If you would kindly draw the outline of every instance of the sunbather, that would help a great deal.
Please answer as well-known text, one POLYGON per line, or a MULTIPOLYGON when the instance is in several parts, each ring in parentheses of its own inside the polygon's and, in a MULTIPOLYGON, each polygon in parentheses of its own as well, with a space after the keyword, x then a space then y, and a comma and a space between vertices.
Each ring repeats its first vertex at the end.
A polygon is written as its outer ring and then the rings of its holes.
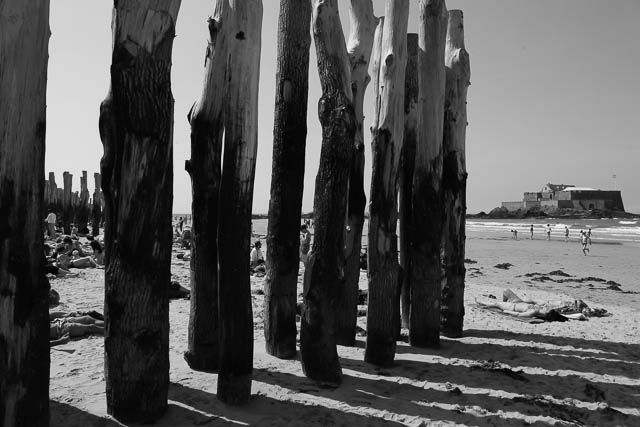
POLYGON ((50 346, 66 343, 70 338, 81 337, 92 334, 104 335, 104 321, 95 317, 101 317, 100 313, 94 312, 85 313, 50 312, 50 346))
POLYGON ((546 301, 542 302, 522 299, 509 289, 503 292, 503 302, 498 301, 478 302, 479 305, 491 308, 497 308, 508 314, 520 317, 532 318, 533 317, 551 321, 564 321, 568 319, 581 320, 586 320, 587 317, 600 317, 608 315, 607 311, 603 309, 590 309, 586 303, 579 299, 571 301, 546 301))

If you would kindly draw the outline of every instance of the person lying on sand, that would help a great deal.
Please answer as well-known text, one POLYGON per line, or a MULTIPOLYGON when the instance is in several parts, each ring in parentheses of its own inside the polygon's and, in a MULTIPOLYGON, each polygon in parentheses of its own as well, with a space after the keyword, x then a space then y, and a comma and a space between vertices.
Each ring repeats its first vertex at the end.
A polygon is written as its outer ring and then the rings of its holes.
POLYGON ((541 301, 523 300, 512 291, 508 289, 503 292, 503 302, 496 301, 484 302, 478 302, 479 306, 491 308, 498 308, 504 313, 513 315, 518 317, 533 318, 537 318, 549 321, 565 321, 569 319, 578 320, 587 320, 587 317, 601 317, 609 315, 605 309, 590 309, 586 303, 579 299, 571 301, 541 301))
MULTIPOLYGON (((104 321, 96 318, 91 315, 80 313, 71 313, 58 311, 50 313, 50 347, 68 342, 70 338, 82 337, 87 335, 94 334, 104 335, 104 321)), ((88 312, 92 314, 100 315, 96 312, 88 312)))
POLYGON ((57 266, 67 270, 70 268, 77 268, 81 269, 86 268, 95 268, 99 266, 94 259, 90 256, 80 256, 78 251, 74 250, 70 255, 63 254, 58 256, 57 261, 57 266))

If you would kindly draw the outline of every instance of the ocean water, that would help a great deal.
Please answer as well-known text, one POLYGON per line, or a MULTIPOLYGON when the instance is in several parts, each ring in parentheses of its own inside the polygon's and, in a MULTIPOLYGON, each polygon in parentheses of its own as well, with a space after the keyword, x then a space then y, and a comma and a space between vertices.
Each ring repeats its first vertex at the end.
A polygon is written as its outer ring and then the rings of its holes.
MULTIPOLYGON (((590 226, 592 230, 592 238, 593 242, 625 244, 636 246, 640 246, 640 220, 632 219, 532 219, 519 220, 515 219, 502 220, 490 219, 477 219, 467 219, 466 228, 468 238, 473 238, 474 233, 500 235, 504 235, 506 239, 511 237, 511 230, 518 229, 518 237, 524 239, 529 237, 530 225, 534 225, 534 238, 546 238, 545 230, 548 223, 552 228, 552 239, 563 239, 565 226, 569 227, 571 239, 578 239, 580 230, 587 230, 590 226)), ((267 219, 254 219, 252 223, 252 231, 254 235, 264 239, 267 233, 267 219)), ((191 214, 175 214, 174 219, 174 225, 180 216, 186 219, 185 225, 191 225, 191 214)), ((363 230, 362 246, 367 248, 368 221, 366 221, 363 230)))
POLYGON ((534 225, 534 238, 546 238, 546 224, 550 225, 552 229, 551 238, 564 238, 565 225, 570 229, 570 238, 578 239, 580 230, 587 230, 590 226, 592 230, 592 240, 601 242, 627 244, 640 246, 640 220, 629 219, 549 219, 524 219, 520 220, 512 219, 505 220, 487 219, 468 219, 466 225, 468 233, 502 233, 510 237, 512 229, 518 230, 518 238, 529 238, 530 226, 534 225))

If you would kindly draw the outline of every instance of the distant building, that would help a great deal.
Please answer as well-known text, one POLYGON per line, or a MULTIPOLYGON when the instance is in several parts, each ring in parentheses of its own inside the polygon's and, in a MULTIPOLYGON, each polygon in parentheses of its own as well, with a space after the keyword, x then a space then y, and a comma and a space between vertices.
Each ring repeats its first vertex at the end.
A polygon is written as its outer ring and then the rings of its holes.
POLYGON ((624 207, 620 191, 600 190, 584 187, 576 187, 575 185, 555 184, 548 183, 538 192, 525 192, 522 201, 512 202, 502 202, 502 207, 511 211, 515 211, 520 209, 527 210, 533 208, 564 208, 582 210, 589 210, 596 209, 603 210, 624 211, 624 207))

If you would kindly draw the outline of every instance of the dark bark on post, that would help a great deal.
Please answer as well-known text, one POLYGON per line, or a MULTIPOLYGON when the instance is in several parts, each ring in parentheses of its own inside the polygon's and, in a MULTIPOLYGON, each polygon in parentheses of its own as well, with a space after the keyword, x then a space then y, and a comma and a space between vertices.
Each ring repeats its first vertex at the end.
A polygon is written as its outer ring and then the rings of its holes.
POLYGON ((101 161, 102 184, 105 200, 105 365, 107 412, 122 421, 152 422, 166 411, 169 380, 168 336, 169 332, 168 291, 170 279, 172 189, 173 101, 171 90, 171 53, 180 0, 121 0, 116 2, 112 24, 113 44, 110 92, 100 107, 100 133, 105 152, 101 161))
POLYGON ((63 181, 64 189, 62 205, 62 213, 63 233, 67 235, 71 233, 71 227, 70 227, 73 217, 74 212, 72 202, 73 204, 72 191, 72 185, 73 175, 65 171, 63 174, 63 181))
POLYGON ((382 41, 380 51, 377 84, 375 88, 376 98, 376 107, 372 129, 372 176, 370 198, 369 241, 368 261, 369 283, 367 318, 367 338, 365 354, 365 362, 386 366, 392 365, 395 357, 396 339, 400 321, 399 302, 400 290, 397 239, 398 192, 404 125, 404 84, 407 50, 406 38, 409 8, 409 0, 388 0, 385 9, 385 22, 382 33, 382 41))
POLYGON ((218 0, 213 15, 208 21, 209 39, 205 57, 205 74, 202 93, 192 107, 188 117, 191 128, 191 159, 184 165, 192 180, 192 215, 193 219, 190 270, 191 295, 190 300, 191 306, 188 333, 188 349, 183 356, 192 369, 210 371, 218 370, 219 354, 218 283, 218 253, 217 238, 221 165, 222 138, 224 130, 223 107, 227 69, 228 43, 233 27, 229 14, 229 4, 227 0, 218 0))
POLYGON ((466 101, 470 75, 469 56, 464 45, 463 13, 459 10, 451 10, 449 14, 446 48, 445 53, 446 77, 445 104, 443 140, 443 183, 445 214, 446 220, 443 237, 445 278, 443 284, 441 326, 443 335, 451 337, 461 337, 463 333, 465 272, 464 258, 465 252, 466 181, 467 177, 465 155, 465 145, 467 121, 466 101))
POLYGON ((318 105, 320 122, 322 127, 322 143, 318 173, 316 177, 314 203, 314 240, 304 278, 304 301, 302 314, 300 343, 303 369, 306 376, 312 379, 332 383, 341 383, 342 373, 338 357, 335 336, 335 307, 344 285, 344 236, 346 217, 349 172, 354 154, 355 116, 351 98, 352 94, 349 61, 338 11, 337 0, 313 1, 313 32, 322 92, 318 105))
POLYGON ((76 218, 75 222, 78 230, 82 230, 86 228, 88 223, 89 215, 89 197, 87 171, 82 171, 80 196, 78 209, 77 207, 76 212, 76 218))
POLYGON ((7 427, 47 426, 49 422, 49 383, 48 282, 42 270, 43 258, 43 222, 45 134, 46 130, 46 92, 49 31, 49 1, 0 0, 0 326, 0 425, 7 427))
POLYGON ((52 209, 55 213, 58 209, 57 205, 57 201, 56 197, 57 193, 57 187, 55 178, 55 174, 52 172, 48 173, 49 178, 47 182, 47 186, 45 188, 45 210, 52 209))
POLYGON ((257 146, 259 70, 261 42, 262 0, 232 0, 231 7, 236 25, 229 46, 229 68, 225 125, 224 158, 220 194, 221 200, 218 237, 219 253, 219 305, 220 327, 220 355, 217 394, 219 399, 228 404, 247 404, 250 398, 253 362, 253 321, 250 289, 249 264, 252 206, 257 146))
POLYGON ((418 67, 417 63, 418 35, 410 32, 407 36, 407 62, 405 76, 405 95, 404 108, 405 116, 402 164, 400 174, 399 209, 400 235, 400 264, 402 272, 401 295, 401 327, 409 328, 411 292, 411 232, 415 226, 412 222, 412 193, 417 134, 418 116, 418 67))
POLYGON ((266 352, 280 358, 290 358, 296 355, 296 333, 297 278, 299 266, 300 226, 304 178, 307 125, 308 76, 309 62, 311 6, 309 0, 281 0, 278 28, 278 41, 272 173, 267 240, 267 273, 265 281, 264 310, 264 328, 266 352))
POLYGON ((354 141, 354 155, 349 177, 349 190, 347 212, 347 225, 345 233, 345 281, 342 293, 337 302, 335 331, 337 344, 351 346, 355 345, 355 341, 360 270, 360 257, 366 200, 364 188, 364 169, 365 159, 363 126, 364 116, 363 111, 364 95, 368 84, 371 79, 368 73, 369 64, 375 31, 379 20, 373 14, 373 5, 371 0, 350 0, 350 11, 351 31, 347 47, 349 55, 351 72, 351 83, 356 123, 356 129, 354 141))
POLYGON ((411 247, 411 305, 409 338, 412 346, 439 346, 441 287, 442 280, 441 253, 442 228, 444 218, 442 196, 442 136, 443 130, 445 74, 444 69, 444 50, 447 20, 447 14, 444 0, 420 0, 419 42, 418 57, 419 92, 418 105, 419 117, 412 199, 413 213, 413 241, 411 247))
POLYGON ((101 175, 98 173, 94 173, 94 179, 95 187, 93 195, 92 222, 92 234, 94 237, 99 235, 99 229, 102 217, 102 202, 101 181, 101 175))

